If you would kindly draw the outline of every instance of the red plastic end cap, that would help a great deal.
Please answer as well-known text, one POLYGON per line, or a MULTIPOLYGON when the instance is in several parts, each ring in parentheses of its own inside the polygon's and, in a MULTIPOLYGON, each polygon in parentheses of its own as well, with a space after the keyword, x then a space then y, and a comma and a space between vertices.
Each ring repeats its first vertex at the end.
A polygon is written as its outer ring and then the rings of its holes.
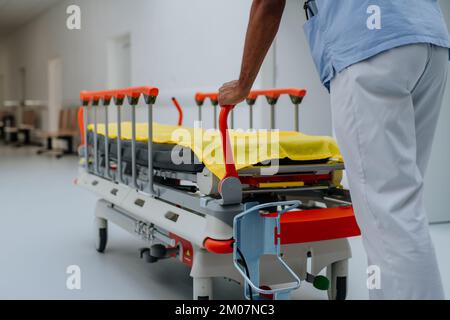
POLYGON ((142 94, 153 97, 157 97, 159 93, 159 89, 155 87, 145 86, 147 87, 143 87, 139 88, 142 94))
POLYGON ((90 95, 91 94, 87 91, 81 91, 80 94, 80 100, 84 102, 89 102, 91 98, 90 95))
POLYGON ((305 89, 291 88, 289 89, 288 90, 288 94, 292 95, 293 96, 301 97, 305 97, 307 93, 307 91, 305 89))
POLYGON ((115 90, 105 90, 107 91, 103 91, 101 95, 102 95, 102 99, 107 100, 109 100, 113 98, 115 93, 115 90))
POLYGON ((155 87, 145 86, 141 86, 143 87, 135 87, 119 90, 120 92, 129 97, 135 98, 139 98, 141 95, 145 95, 155 97, 157 97, 159 93, 159 89, 155 87))
POLYGON ((202 93, 196 93, 195 95, 195 99, 196 103, 200 106, 203 105, 205 98, 206 98, 204 94, 202 93))
POLYGON ((207 251, 211 253, 220 254, 229 254, 233 252, 233 245, 234 241, 233 239, 225 240, 217 240, 210 238, 206 238, 204 242, 204 246, 207 251))
POLYGON ((124 99, 126 95, 126 90, 124 89, 118 89, 116 90, 112 90, 112 94, 114 98, 119 99, 124 99))
POLYGON ((142 92, 141 92, 140 88, 131 88, 123 90, 126 96, 133 98, 139 98, 142 92))
POLYGON ((204 102, 208 97, 213 103, 217 103, 218 99, 218 93, 204 93, 198 92, 200 93, 196 93, 195 98, 196 102, 200 105, 204 103, 204 102))

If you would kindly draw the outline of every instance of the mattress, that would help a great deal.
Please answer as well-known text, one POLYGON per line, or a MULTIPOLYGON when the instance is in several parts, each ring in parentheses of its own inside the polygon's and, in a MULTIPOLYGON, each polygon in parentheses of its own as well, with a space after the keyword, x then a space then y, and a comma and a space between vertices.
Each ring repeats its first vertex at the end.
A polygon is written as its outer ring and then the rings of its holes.
MULTIPOLYGON (((189 148, 183 147, 177 147, 176 151, 183 159, 187 159, 188 156, 191 161, 186 163, 176 164, 172 161, 172 155, 173 149, 178 145, 174 144, 169 144, 153 143, 152 147, 153 159, 153 164, 155 168, 188 173, 197 173, 203 171, 205 165, 199 161, 193 152, 189 148)), ((141 141, 136 141, 136 164, 141 167, 148 167, 148 144, 141 141)), ((121 150, 122 162, 131 166, 132 158, 131 140, 123 140, 121 143, 121 150)), ((116 139, 110 139, 108 144, 109 158, 112 161, 117 162, 117 158, 118 152, 116 139)), ((101 165, 104 166, 105 154, 105 139, 104 135, 98 135, 98 150, 100 158, 102 162, 101 165)), ((93 146, 94 143, 93 132, 88 132, 88 143, 93 146)))
MULTIPOLYGON (((202 172, 205 167, 198 159, 191 149, 173 144, 167 144, 153 143, 152 146, 154 168, 187 173, 197 173, 202 172), (172 160, 172 153, 175 152, 184 159, 192 159, 187 163, 175 164, 172 160)), ((136 164, 141 167, 148 168, 148 144, 143 142, 136 141, 136 164)), ((132 156, 131 141, 125 139, 121 144, 121 150, 122 162, 129 168, 131 168, 132 156)), ((288 158, 284 158, 279 160, 280 165, 306 165, 327 163, 329 159, 325 159, 306 161, 296 161, 288 158)), ((97 142, 99 156, 101 160, 101 166, 105 166, 105 137, 99 134, 97 142)), ((109 157, 110 161, 117 162, 117 156, 118 152, 116 139, 110 139, 108 145, 109 157)), ((88 137, 88 141, 91 146, 94 144, 93 132, 89 132, 88 137)), ((253 166, 264 166, 267 164, 258 163, 253 166)), ((125 173, 131 173, 130 169, 125 173)))
MULTIPOLYGON (((256 139, 248 139, 248 133, 236 130, 229 130, 237 170, 260 165, 268 160, 279 159, 280 165, 293 164, 305 164, 331 162, 343 162, 336 141, 330 137, 322 136, 309 136, 299 132, 277 131, 269 134, 276 135, 277 139, 267 139, 267 132, 256 132, 256 139), (236 157, 236 150, 240 147, 244 152, 244 158, 236 157), (266 152, 259 152, 262 148, 266 152)), ((207 131, 202 129, 182 128, 175 126, 155 124, 153 126, 153 159, 155 168, 162 168, 170 170, 196 173, 201 171, 206 167, 220 179, 224 176, 223 156, 220 132, 216 131, 207 131), (172 160, 172 149, 177 146, 176 151, 185 159, 191 160, 181 164, 174 164, 172 160), (192 138, 186 139, 179 139, 183 134, 192 138)), ((136 163, 141 166, 148 166, 147 139, 148 127, 146 123, 137 123, 136 128, 136 163)), ((124 162, 131 162, 131 123, 125 121, 122 125, 122 158, 124 162)), ((117 124, 111 123, 108 128, 110 159, 117 160, 117 124)), ((104 145, 105 127, 102 123, 97 125, 98 147, 99 153, 104 155, 104 145)), ((88 125, 88 141, 92 146, 94 126, 88 125)))

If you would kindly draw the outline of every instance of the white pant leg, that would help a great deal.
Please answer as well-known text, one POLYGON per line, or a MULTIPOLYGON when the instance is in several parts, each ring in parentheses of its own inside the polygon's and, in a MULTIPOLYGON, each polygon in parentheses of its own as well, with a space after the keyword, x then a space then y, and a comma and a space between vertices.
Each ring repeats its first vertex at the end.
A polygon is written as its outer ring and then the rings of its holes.
POLYGON ((425 177, 426 170, 429 160, 434 137, 441 108, 446 85, 448 68, 448 49, 430 45, 431 55, 426 70, 412 92, 413 102, 415 113, 417 152, 417 163, 423 177, 425 177))
POLYGON ((429 45, 422 44, 401 47, 383 53, 348 68, 336 76, 331 85, 331 100, 334 126, 339 145, 346 164, 348 178, 357 220, 361 228, 364 244, 370 265, 378 265, 381 271, 381 290, 370 290, 370 298, 375 299, 443 299, 442 285, 432 242, 429 235, 428 222, 423 204, 423 178, 417 163, 415 111, 411 92, 415 88, 428 66, 430 58, 429 45))

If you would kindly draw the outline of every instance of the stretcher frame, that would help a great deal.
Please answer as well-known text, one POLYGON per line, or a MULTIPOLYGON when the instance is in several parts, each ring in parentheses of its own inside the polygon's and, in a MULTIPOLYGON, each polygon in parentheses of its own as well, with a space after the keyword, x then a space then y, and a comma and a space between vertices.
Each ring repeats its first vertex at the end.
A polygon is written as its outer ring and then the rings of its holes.
MULTIPOLYGON (((232 258, 234 217, 245 211, 246 205, 242 201, 242 191, 236 192, 236 187, 240 181, 233 162, 226 164, 226 174, 220 185, 222 199, 186 192, 155 183, 152 174, 147 174, 147 182, 140 181, 137 176, 135 153, 136 147, 136 108, 142 95, 147 106, 148 136, 148 172, 154 172, 152 152, 153 107, 159 90, 154 87, 137 87, 126 89, 81 93, 82 107, 79 114, 82 137, 84 164, 80 167, 77 184, 99 195, 99 199, 95 212, 96 227, 99 231, 97 249, 102 252, 106 249, 107 221, 113 222, 133 234, 137 235, 150 245, 161 243, 170 248, 178 247, 177 257, 191 268, 191 275, 194 281, 194 299, 212 298, 212 277, 225 277, 243 283, 242 277, 234 267, 232 258), (100 168, 97 147, 97 110, 101 104, 107 109, 113 100, 117 108, 117 122, 121 124, 121 110, 127 100, 131 110, 132 134, 132 172, 130 178, 124 177, 120 157, 122 152, 118 152, 117 169, 113 173, 110 167, 100 168), (94 124, 94 147, 90 149, 87 140, 89 118, 88 109, 92 109, 94 124), (94 154, 91 162, 90 151, 94 154)), ((318 273, 326 267, 332 281, 328 296, 333 299, 345 298, 345 289, 339 288, 337 281, 347 276, 347 260, 352 256, 346 237, 358 235, 359 231, 355 222, 348 193, 342 190, 335 189, 330 192, 329 187, 321 186, 308 188, 286 188, 270 190, 271 193, 282 193, 285 198, 294 197, 299 191, 306 199, 305 204, 317 202, 340 210, 327 217, 322 217, 322 222, 318 223, 291 221, 291 227, 302 224, 309 225, 301 239, 293 235, 282 239, 284 259, 302 280, 307 280, 309 275, 318 273), (348 226, 333 233, 315 235, 313 231, 321 231, 317 228, 338 223, 348 226), (311 270, 307 270, 307 258, 312 260, 311 270)), ((259 95, 265 95, 272 108, 281 94, 289 94, 297 109, 307 91, 297 89, 253 90, 247 100, 251 108, 259 95)), ((226 146, 230 144, 227 129, 228 117, 234 106, 221 106, 219 120, 224 156, 228 157, 226 146)), ((198 93, 195 98, 199 109, 199 119, 201 119, 201 107, 206 98, 211 99, 214 107, 218 106, 216 93, 210 94, 198 93)), ((105 112, 105 163, 109 165, 108 142, 108 112, 105 112)), ((274 283, 278 277, 269 272, 261 278, 262 283, 274 283)), ((262 268, 269 269, 277 262, 273 259, 265 262, 262 268)), ((117 146, 119 151, 122 142, 119 124, 118 129, 117 146)), ((320 170, 337 168, 319 164, 320 170)), ((244 171, 242 175, 254 173, 258 168, 244 171)), ((317 166, 310 166, 304 170, 317 169, 317 166)))

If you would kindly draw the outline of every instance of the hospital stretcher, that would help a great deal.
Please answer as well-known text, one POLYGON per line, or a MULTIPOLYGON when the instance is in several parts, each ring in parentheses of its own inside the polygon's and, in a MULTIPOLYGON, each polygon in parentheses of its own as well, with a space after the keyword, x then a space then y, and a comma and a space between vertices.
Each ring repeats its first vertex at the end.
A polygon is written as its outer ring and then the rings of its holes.
MULTIPOLYGON (((125 89, 80 93, 82 106, 78 115, 82 140, 80 150, 80 169, 76 183, 100 196, 95 212, 97 233, 97 251, 104 252, 107 240, 107 225, 109 221, 140 237, 147 245, 140 250, 140 257, 151 263, 168 258, 175 258, 191 267, 195 299, 212 299, 212 277, 224 277, 244 284, 245 296, 250 299, 269 298, 288 298, 291 291, 297 289, 302 281, 310 282, 318 289, 327 290, 330 299, 345 299, 348 264, 351 253, 347 238, 361 234, 354 217, 349 193, 339 185, 344 166, 334 142, 329 137, 311 137, 296 132, 280 133, 277 142, 283 147, 278 159, 271 159, 272 153, 264 158, 256 156, 251 162, 237 163, 233 157, 241 133, 228 128, 234 106, 221 106, 217 129, 210 134, 216 147, 212 152, 223 159, 223 163, 213 163, 209 154, 203 154, 203 139, 200 147, 191 141, 181 143, 172 138, 177 129, 197 131, 182 127, 182 109, 174 99, 179 114, 178 126, 162 125, 153 122, 153 109, 159 90, 153 87, 138 87, 125 89), (145 122, 136 122, 140 97, 145 101, 147 118, 145 122), (173 163, 173 153, 183 155, 184 163, 173 163), (109 122, 111 105, 115 105, 116 119, 109 122), (124 108, 131 111, 131 121, 124 121, 124 108), (267 170, 267 162, 275 162, 277 171, 267 170), (327 271, 327 277, 318 275, 325 267, 327 271), (99 109, 103 114, 99 120, 99 109)), ((252 110, 258 97, 264 96, 271 107, 271 123, 274 128, 273 111, 281 95, 289 95, 295 107, 296 128, 298 132, 298 107, 307 91, 299 89, 252 90, 247 100, 250 112, 250 128, 253 124, 252 110)), ((198 106, 200 121, 205 101, 209 98, 215 111, 219 105, 217 93, 199 93, 194 96, 198 106)), ((255 146, 250 144, 246 153, 251 153, 255 146)))

